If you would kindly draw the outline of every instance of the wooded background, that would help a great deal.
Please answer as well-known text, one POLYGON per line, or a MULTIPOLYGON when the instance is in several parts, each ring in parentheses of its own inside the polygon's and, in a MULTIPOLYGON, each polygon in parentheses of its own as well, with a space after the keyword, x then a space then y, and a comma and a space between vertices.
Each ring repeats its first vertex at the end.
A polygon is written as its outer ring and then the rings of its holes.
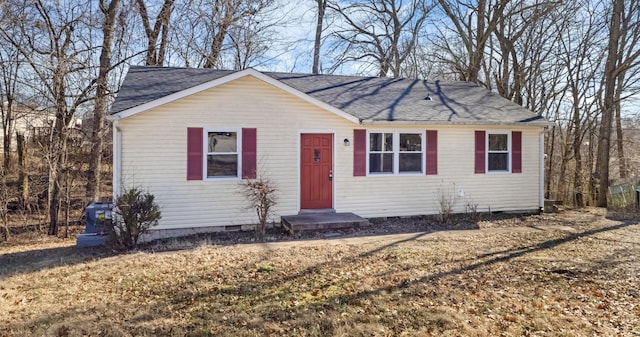
POLYGON ((640 175, 640 112, 638 98, 640 74, 640 0, 591 1, 497 0, 350 0, 303 0, 293 4, 283 0, 100 0, 94 1, 58 0, 0 0, 0 110, 2 121, 1 218, 8 238, 10 224, 31 219, 48 223, 48 234, 57 235, 60 223, 67 223, 91 201, 111 198, 111 130, 105 117, 129 65, 199 67, 237 70, 252 67, 263 70, 468 81, 480 85, 551 120, 545 139, 545 197, 578 206, 590 205, 607 206, 609 185, 620 182, 636 184, 640 175))

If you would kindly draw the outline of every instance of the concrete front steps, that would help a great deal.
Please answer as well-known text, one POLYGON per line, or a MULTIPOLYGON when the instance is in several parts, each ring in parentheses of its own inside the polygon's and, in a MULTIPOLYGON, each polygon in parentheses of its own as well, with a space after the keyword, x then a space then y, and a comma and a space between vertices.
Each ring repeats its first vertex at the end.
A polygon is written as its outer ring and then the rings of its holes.
POLYGON ((369 224, 368 220, 349 212, 337 213, 333 210, 314 210, 310 211, 304 210, 296 215, 282 216, 281 221, 282 227, 291 233, 298 231, 349 228, 355 228, 368 225, 369 224))

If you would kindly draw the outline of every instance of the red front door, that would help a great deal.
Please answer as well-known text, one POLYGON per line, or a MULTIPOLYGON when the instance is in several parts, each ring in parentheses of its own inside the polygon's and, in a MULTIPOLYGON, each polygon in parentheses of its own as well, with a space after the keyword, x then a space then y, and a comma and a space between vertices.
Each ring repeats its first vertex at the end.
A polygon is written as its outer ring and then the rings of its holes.
POLYGON ((326 209, 333 208, 332 201, 333 183, 333 167, 332 163, 333 153, 333 134, 301 134, 301 209, 326 209))

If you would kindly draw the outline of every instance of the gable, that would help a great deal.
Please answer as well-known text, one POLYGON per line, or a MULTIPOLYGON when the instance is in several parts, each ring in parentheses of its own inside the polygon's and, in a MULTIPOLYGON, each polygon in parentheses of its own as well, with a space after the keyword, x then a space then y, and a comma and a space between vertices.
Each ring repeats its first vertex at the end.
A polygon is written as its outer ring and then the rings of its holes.
MULTIPOLYGON (((149 77, 143 74, 149 69, 145 68, 140 72, 140 67, 134 67, 132 76, 127 75, 127 79, 120 90, 124 97, 119 94, 111 110, 110 119, 120 119, 129 117, 148 110, 212 88, 249 76, 257 79, 286 92, 322 109, 355 123, 360 122, 357 118, 345 112, 280 82, 253 69, 248 69, 236 72, 218 71, 202 72, 214 78, 203 83, 192 85, 208 77, 202 76, 183 81, 183 73, 179 71, 179 76, 161 76, 163 80, 156 83, 148 83, 149 77), (156 85, 160 88, 155 89, 156 85)), ((166 68, 169 73, 177 68, 166 68)), ((165 70, 165 68, 153 68, 156 69, 165 70)), ((190 69, 194 71, 203 69, 190 69)))

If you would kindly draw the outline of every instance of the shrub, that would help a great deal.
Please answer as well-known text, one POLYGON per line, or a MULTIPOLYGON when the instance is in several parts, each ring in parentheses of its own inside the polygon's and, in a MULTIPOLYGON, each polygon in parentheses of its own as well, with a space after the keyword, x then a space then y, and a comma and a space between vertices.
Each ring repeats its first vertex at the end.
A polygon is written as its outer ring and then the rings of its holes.
POLYGON ((465 210, 468 215, 469 219, 470 220, 474 222, 479 222, 481 219, 481 215, 478 209, 479 204, 478 203, 474 203, 473 200, 469 200, 468 199, 466 207, 465 205, 465 210))
POLYGON ((277 190, 271 181, 260 176, 258 179, 248 179, 242 181, 243 192, 248 202, 248 207, 255 209, 258 219, 258 223, 256 227, 257 232, 261 234, 265 234, 266 224, 269 217, 272 213, 273 209, 276 204, 276 199, 275 194, 277 190))
POLYGON ((436 200, 438 204, 439 208, 439 215, 440 221, 444 223, 448 223, 452 219, 455 205, 457 201, 457 198, 455 194, 455 182, 453 185, 453 189, 449 190, 445 190, 442 186, 435 191, 436 195, 436 200))
POLYGON ((126 190, 116 199, 115 206, 115 214, 112 224, 108 226, 109 238, 111 245, 122 248, 130 249, 136 246, 141 235, 147 232, 152 226, 156 226, 161 218, 161 214, 159 206, 154 200, 154 195, 136 188, 131 188, 126 190))

